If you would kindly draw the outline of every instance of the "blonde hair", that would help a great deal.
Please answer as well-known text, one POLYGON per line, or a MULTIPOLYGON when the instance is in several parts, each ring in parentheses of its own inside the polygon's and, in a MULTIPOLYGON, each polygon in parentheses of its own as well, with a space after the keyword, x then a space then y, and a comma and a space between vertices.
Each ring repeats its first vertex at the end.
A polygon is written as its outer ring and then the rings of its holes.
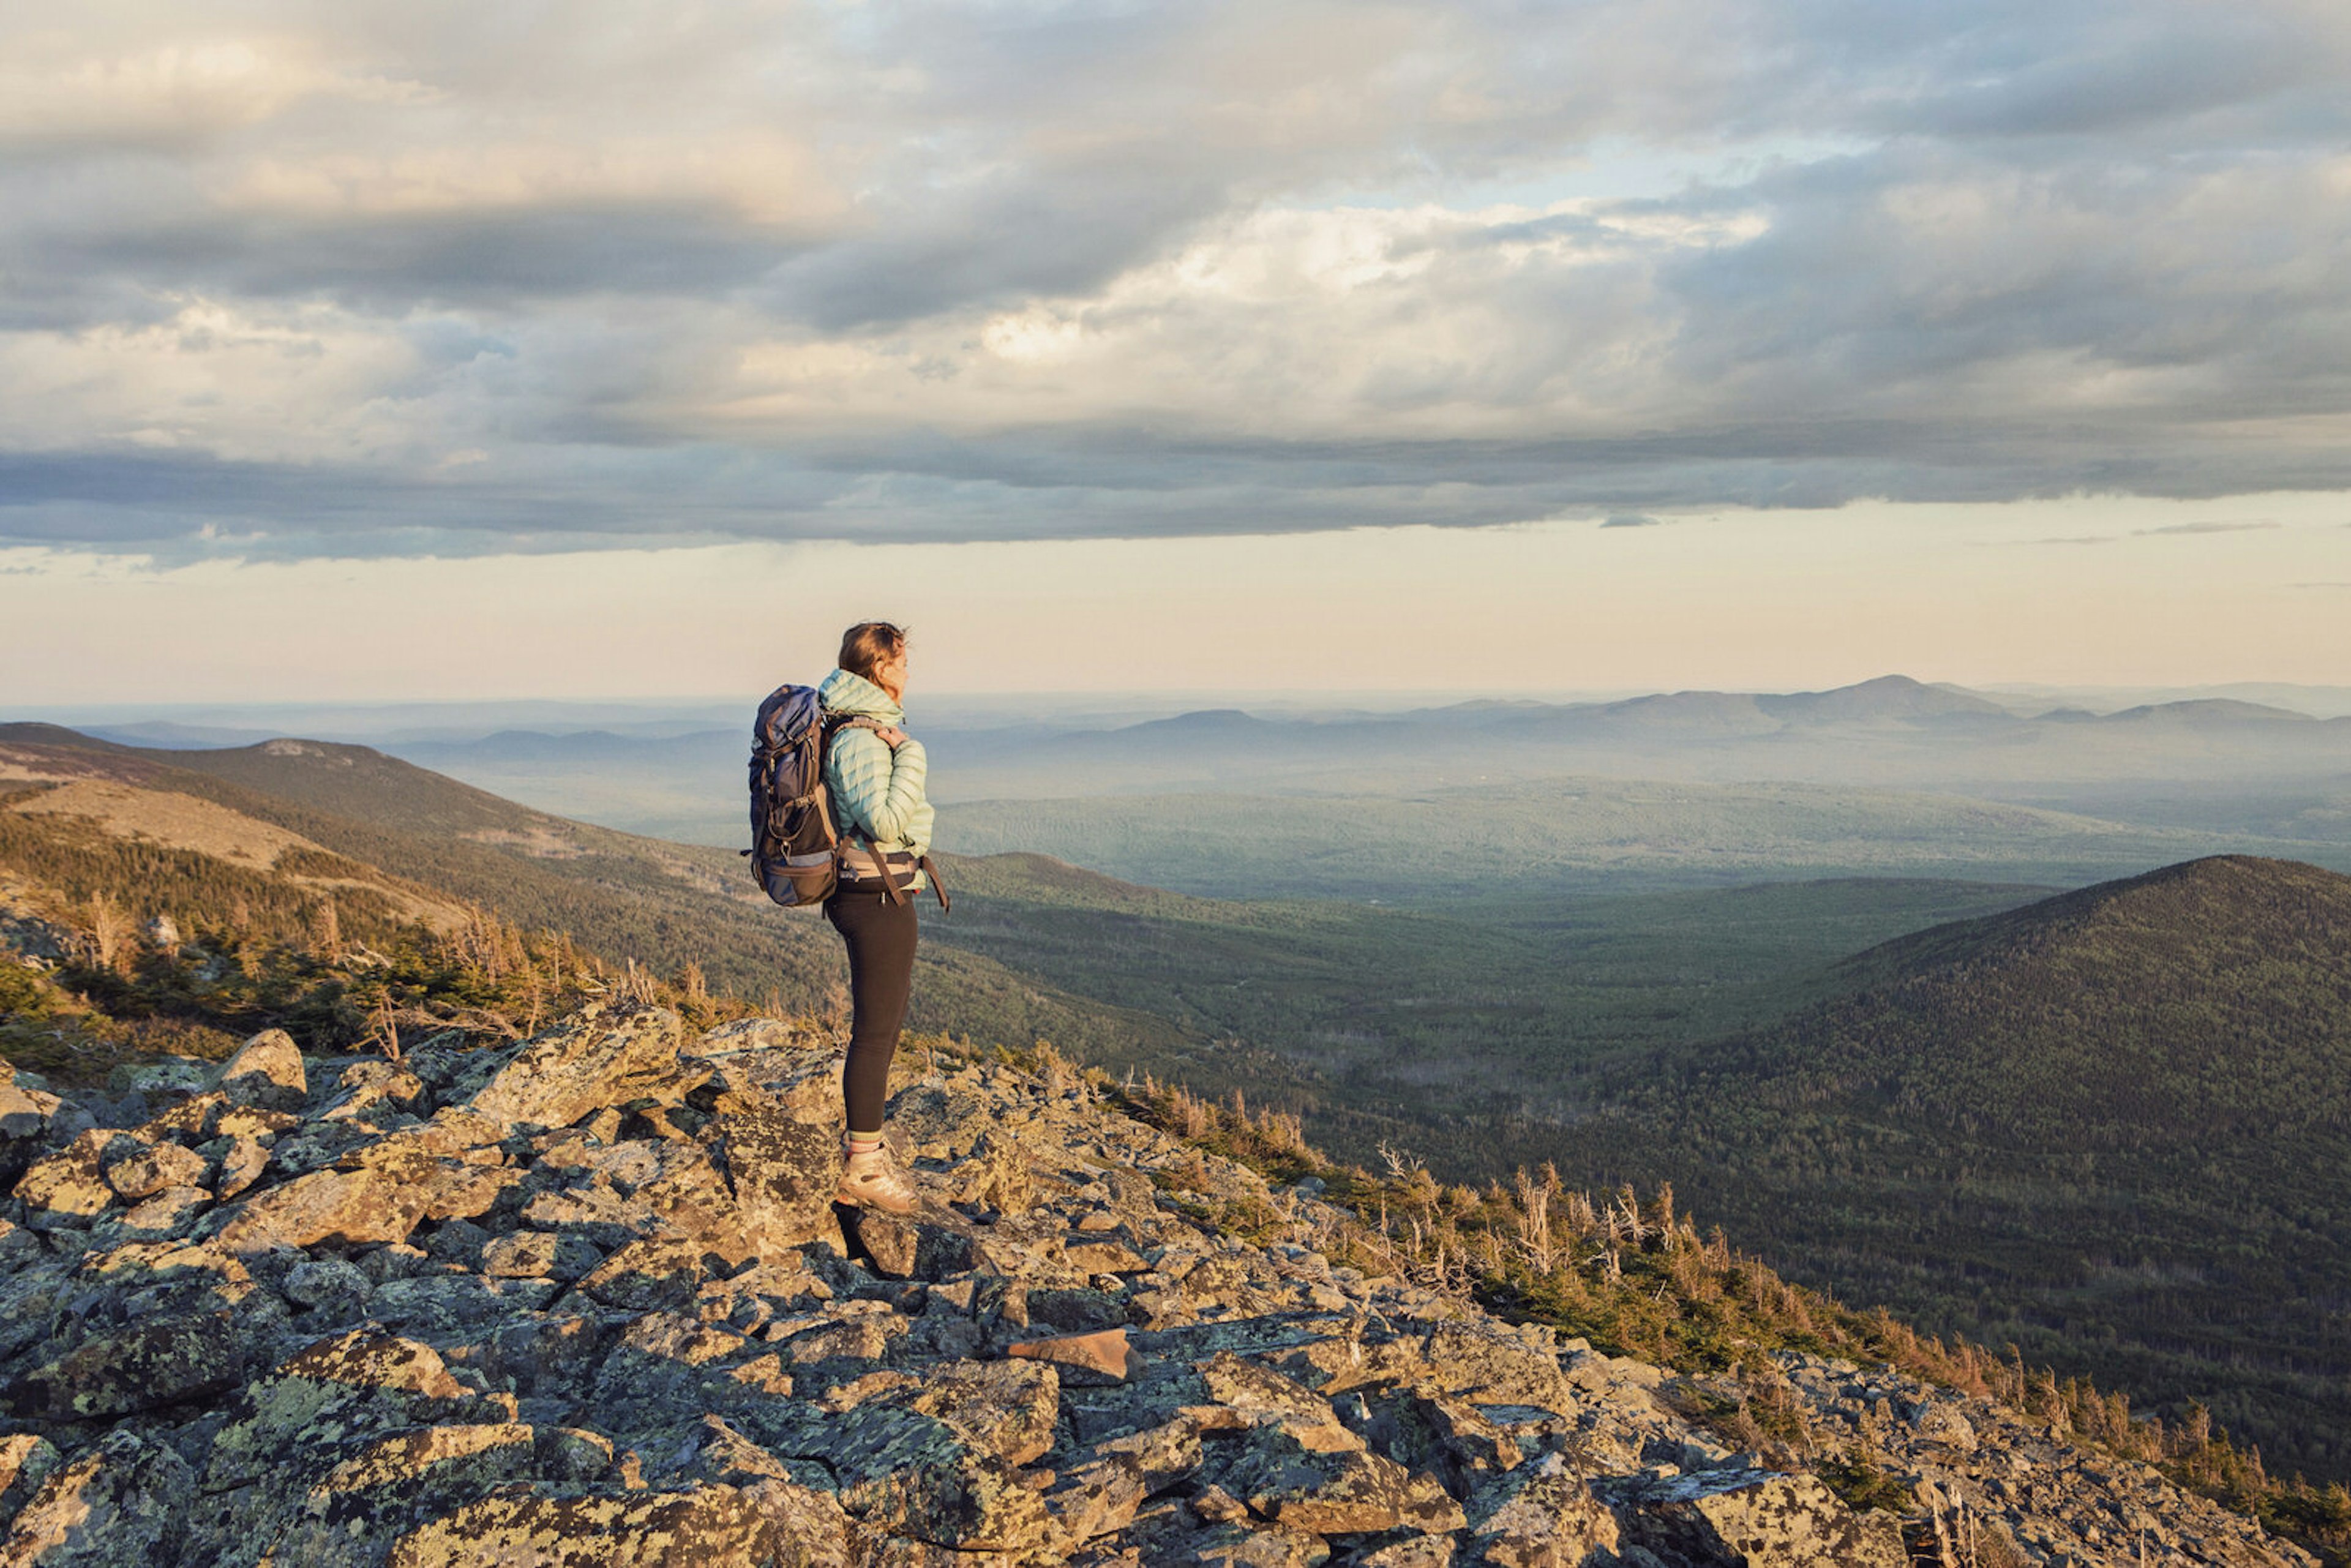
POLYGON ((872 682, 876 679, 879 669, 904 653, 907 640, 904 629, 885 622, 866 622, 850 627, 843 636, 837 663, 841 668, 872 682))

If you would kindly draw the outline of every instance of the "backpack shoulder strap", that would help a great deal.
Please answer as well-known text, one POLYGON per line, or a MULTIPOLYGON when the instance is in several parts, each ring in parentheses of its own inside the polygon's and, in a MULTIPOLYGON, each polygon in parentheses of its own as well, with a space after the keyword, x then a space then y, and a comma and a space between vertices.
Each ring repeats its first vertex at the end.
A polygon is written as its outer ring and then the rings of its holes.
MULTIPOLYGON (((886 898, 895 905, 911 903, 911 894, 898 884, 891 872, 887 856, 873 835, 865 834, 867 846, 879 873, 886 898)), ((862 728, 878 734, 888 727, 866 716, 827 716, 825 737, 828 743, 841 728, 862 728)), ((850 846, 849 836, 843 835, 839 851, 844 857, 850 846)))

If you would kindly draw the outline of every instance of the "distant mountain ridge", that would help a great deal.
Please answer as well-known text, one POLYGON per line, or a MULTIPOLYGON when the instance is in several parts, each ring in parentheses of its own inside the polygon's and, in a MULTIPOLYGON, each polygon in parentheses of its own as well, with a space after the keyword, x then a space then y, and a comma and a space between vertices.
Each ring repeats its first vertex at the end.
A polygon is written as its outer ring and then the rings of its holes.
POLYGON ((1646 1065, 1598 1096, 1615 1109, 1578 1128, 1564 1163, 1580 1177, 1668 1178, 1750 1244, 1771 1250, 1791 1273, 1887 1303, 1939 1332, 1958 1330, 2166 1400, 2202 1399, 2280 1468, 2351 1474, 2351 1412, 2342 1406, 2341 1304, 2351 1292, 2351 878, 2309 865, 2231 855, 2197 861, 1896 939, 1838 966, 1839 996, 1752 1033, 1646 1065))
MULTIPOLYGON (((1082 713, 1005 726, 940 723, 914 693, 909 716, 931 753, 933 798, 941 804, 1176 793, 1398 793, 1435 781, 1529 781, 1582 776, 1719 784, 1787 783, 1920 790, 2058 809, 2131 822, 2130 803, 2150 791, 2195 792, 2164 807, 2163 826, 2179 826, 2185 808, 2227 831, 2277 840, 2263 852, 2326 858, 2272 825, 2351 800, 2351 717, 2324 719, 2234 698, 2193 699, 2101 713, 2026 704, 1893 674, 1831 690, 1785 693, 1691 690, 1567 704, 1464 692, 1462 700, 1397 711, 1259 712, 1226 706, 1108 727, 1082 713)), ((519 728, 468 741, 392 743, 392 753, 560 813, 671 838, 732 842, 746 739, 732 727, 661 737, 605 732, 558 735, 519 728)))

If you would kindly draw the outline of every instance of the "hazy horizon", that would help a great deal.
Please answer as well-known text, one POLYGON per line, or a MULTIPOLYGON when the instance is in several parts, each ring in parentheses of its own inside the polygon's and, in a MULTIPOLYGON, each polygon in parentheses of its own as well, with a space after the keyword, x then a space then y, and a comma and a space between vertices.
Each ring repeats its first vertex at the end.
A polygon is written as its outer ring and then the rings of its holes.
MULTIPOLYGON (((298 702, 15 704, 0 714, 0 722, 17 720, 101 728, 166 728, 334 740, 453 738, 462 733, 688 732, 739 727, 758 691, 653 698, 417 698, 336 704, 298 702)), ((1024 724, 1051 719, 1074 727, 1106 727, 1227 708, 1273 716, 1405 713, 1453 706, 1464 699, 1447 689, 1329 690, 934 691, 909 694, 913 711, 933 723, 956 727, 1024 724)), ((2351 686, 2248 682, 2160 686, 2099 686, 1926 680, 1925 685, 1963 690, 1998 701, 2024 716, 2064 707, 2106 714, 2155 704, 2218 699, 2256 703, 2321 719, 2351 716, 2351 686)), ((1682 692, 1786 695, 1829 688, 1635 686, 1605 690, 1494 688, 1483 699, 1562 706, 1601 704, 1682 692)))

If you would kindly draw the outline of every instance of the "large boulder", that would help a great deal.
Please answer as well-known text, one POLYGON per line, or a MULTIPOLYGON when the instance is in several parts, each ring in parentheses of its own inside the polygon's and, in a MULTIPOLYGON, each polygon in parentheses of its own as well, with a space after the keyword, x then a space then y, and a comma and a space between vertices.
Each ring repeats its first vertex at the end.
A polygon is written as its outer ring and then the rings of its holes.
POLYGON ((133 1152, 138 1145, 122 1132, 97 1127, 82 1133, 66 1146, 32 1161, 14 1186, 15 1195, 26 1204, 27 1221, 36 1230, 88 1225, 120 1199, 105 1174, 110 1151, 133 1152))
POLYGON ((747 1242, 759 1255, 771 1257, 819 1239, 841 1244, 841 1228, 831 1204, 841 1170, 838 1123, 802 1119, 789 1104, 754 1092, 722 1094, 700 1137, 728 1184, 747 1242))
POLYGON ((1474 1511, 1476 1533, 1466 1560, 1501 1568, 1583 1568, 1586 1563, 1613 1562, 1622 1537, 1615 1513, 1593 1493, 1588 1478, 1565 1461, 1564 1456, 1554 1454, 1495 1485, 1477 1500, 1474 1511))
POLYGON ((299 1112, 308 1097, 308 1088, 303 1057, 292 1038, 284 1030, 269 1029, 254 1035, 223 1065, 215 1085, 236 1103, 283 1112, 299 1112))
POLYGON ((238 1252, 277 1248, 310 1249, 330 1240, 348 1245, 403 1241, 433 1205, 435 1189, 400 1181, 381 1170, 319 1170, 245 1198, 219 1232, 221 1246, 238 1252))
POLYGON ((133 1323, 113 1333, 98 1334, 30 1371, 6 1387, 7 1406, 21 1416, 78 1420, 116 1416, 213 1396, 237 1385, 243 1376, 244 1348, 230 1310, 220 1309, 133 1323))
POLYGON ((709 1067, 680 1064, 681 1032, 677 1015, 665 1009, 645 1009, 616 1016, 588 1012, 531 1040, 465 1100, 465 1108, 484 1118, 517 1128, 567 1128, 603 1109, 675 1103, 709 1077, 709 1067))
POLYGON ((1702 1471, 1637 1484, 1622 1493, 1620 1511, 1631 1537, 1644 1546, 1703 1563, 1737 1563, 1748 1568, 1810 1568, 1813 1564, 1836 1563, 1842 1568, 1908 1568, 1910 1559, 1894 1516, 1876 1511, 1856 1517, 1816 1476, 1729 1469, 1702 1471))

